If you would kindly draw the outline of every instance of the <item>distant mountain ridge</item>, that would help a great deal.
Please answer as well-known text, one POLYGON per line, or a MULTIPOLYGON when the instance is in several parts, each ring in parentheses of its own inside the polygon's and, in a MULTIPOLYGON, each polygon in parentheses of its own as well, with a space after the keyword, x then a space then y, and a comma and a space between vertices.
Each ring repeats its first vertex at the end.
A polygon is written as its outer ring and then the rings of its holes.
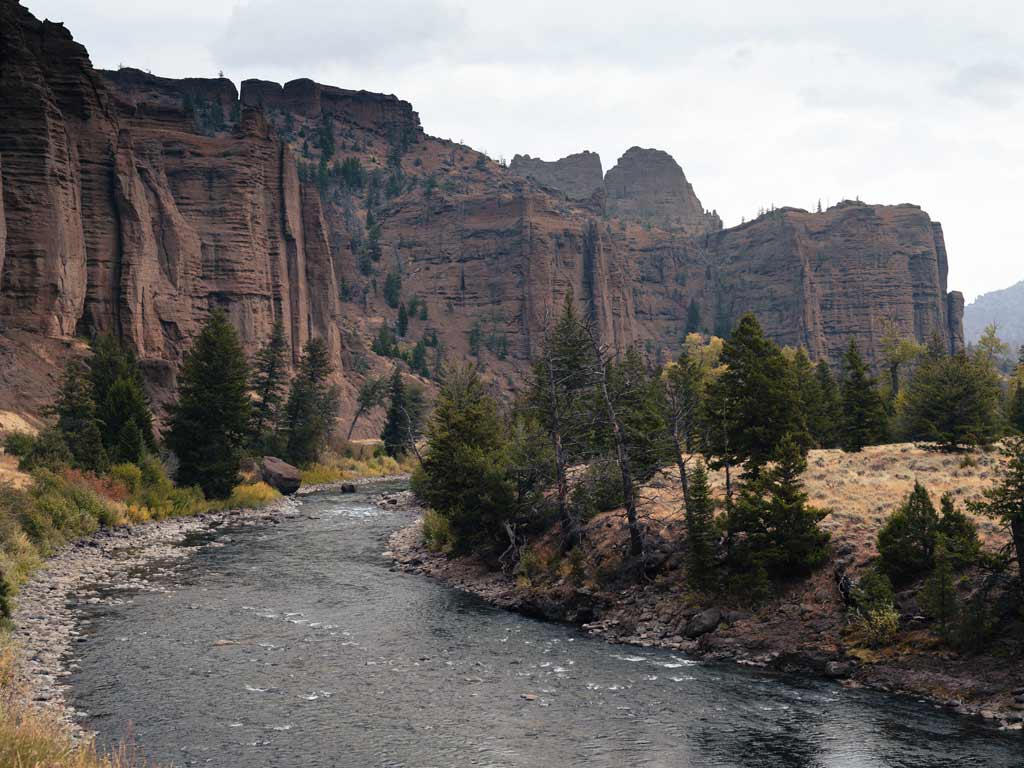
POLYGON ((983 294, 965 308, 964 319, 965 336, 968 342, 976 341, 982 334, 986 326, 992 323, 996 323, 999 337, 1015 350, 1024 344, 1024 279, 1007 288, 983 294))

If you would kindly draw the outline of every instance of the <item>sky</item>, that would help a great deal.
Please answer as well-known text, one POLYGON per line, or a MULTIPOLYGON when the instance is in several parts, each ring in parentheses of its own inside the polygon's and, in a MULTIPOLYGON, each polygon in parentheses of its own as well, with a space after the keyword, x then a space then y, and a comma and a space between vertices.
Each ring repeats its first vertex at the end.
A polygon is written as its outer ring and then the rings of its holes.
POLYGON ((606 171, 632 145, 665 149, 679 162, 705 207, 717 210, 729 227, 771 205, 809 208, 851 197, 872 203, 917 203, 943 224, 950 261, 949 287, 972 297, 1024 279, 1024 249, 1018 224, 1024 199, 1024 7, 1020 0, 846 2, 737 0, 605 2, 601 0, 421 0, 176 0, 22 0, 36 16, 64 22, 100 67, 134 66, 166 77, 215 76, 221 71, 237 84, 252 76, 284 83, 299 76, 346 88, 393 93, 413 104, 427 133, 464 142, 498 159, 522 153, 551 160, 588 148, 599 153, 606 171))

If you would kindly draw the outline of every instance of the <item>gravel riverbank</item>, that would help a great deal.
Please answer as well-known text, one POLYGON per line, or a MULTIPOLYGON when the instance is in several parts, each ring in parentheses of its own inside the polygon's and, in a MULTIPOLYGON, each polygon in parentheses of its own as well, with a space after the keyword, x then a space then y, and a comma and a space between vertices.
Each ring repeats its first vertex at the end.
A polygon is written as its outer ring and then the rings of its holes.
MULTIPOLYGON (((867 661, 859 659, 839 640, 845 619, 835 600, 818 606, 780 604, 753 614, 716 607, 685 607, 676 592, 664 584, 635 585, 619 591, 595 591, 563 584, 529 587, 508 574, 491 570, 474 557, 452 558, 428 550, 423 541, 421 519, 389 537, 387 555, 400 570, 434 577, 454 588, 476 595, 493 605, 544 619, 574 623, 590 634, 617 643, 666 648, 709 660, 727 661, 779 671, 804 673, 833 678, 846 687, 864 686, 918 698, 963 714, 978 716, 1011 731, 1024 729, 1024 669, 1003 659, 983 655, 958 657, 932 647, 905 649, 867 661)), ((410 495, 403 493, 399 501, 414 509, 410 495)))
MULTIPOLYGON (((173 573, 196 549, 180 545, 188 536, 231 524, 263 522, 273 523, 298 514, 292 501, 284 498, 268 506, 254 510, 232 510, 171 519, 114 529, 104 529, 66 546, 46 562, 20 590, 14 620, 16 628, 13 638, 22 660, 21 668, 31 699, 35 704, 52 708, 77 732, 76 714, 67 703, 65 680, 75 668, 75 649, 79 644, 88 642, 89 625, 76 619, 76 606, 83 604, 118 603, 131 600, 131 594, 140 591, 166 591, 165 587, 136 572, 144 566, 159 563, 158 575, 173 573)), ((204 542, 195 546, 218 546, 218 542, 204 542)))

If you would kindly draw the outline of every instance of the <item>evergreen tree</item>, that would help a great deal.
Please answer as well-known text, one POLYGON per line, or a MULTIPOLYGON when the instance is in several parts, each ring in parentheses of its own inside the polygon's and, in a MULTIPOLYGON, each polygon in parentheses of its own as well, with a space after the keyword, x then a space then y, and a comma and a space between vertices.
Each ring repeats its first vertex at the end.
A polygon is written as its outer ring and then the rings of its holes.
POLYGON ((112 336, 106 335, 95 338, 91 345, 93 354, 88 362, 89 376, 92 383, 98 419, 101 424, 103 441, 108 453, 115 453, 125 422, 133 421, 141 433, 147 450, 155 450, 156 444, 152 424, 152 414, 145 395, 143 377, 135 357, 130 348, 112 336))
POLYGON ((909 439, 935 443, 943 450, 959 450, 965 446, 989 445, 997 438, 1000 430, 1000 404, 1001 392, 998 374, 984 355, 973 360, 961 352, 954 355, 927 358, 918 365, 905 394, 902 417, 905 433, 909 439))
POLYGON ((701 331, 701 325, 702 321, 699 307, 695 300, 691 299, 688 307, 686 324, 685 329, 685 334, 698 333, 701 331))
POLYGON ((251 405, 248 393, 248 365, 238 336, 223 310, 215 310, 209 317, 185 359, 179 377, 178 400, 170 407, 166 443, 178 458, 177 480, 182 486, 198 485, 208 498, 227 498, 237 481, 243 449, 251 431, 251 405))
POLYGON ((287 435, 287 454, 290 462, 298 466, 307 466, 317 460, 333 428, 338 409, 339 393, 337 388, 331 385, 329 379, 333 371, 327 345, 322 338, 308 340, 304 348, 297 375, 292 384, 285 410, 285 424, 287 435))
POLYGON ((819 523, 829 512, 808 505, 800 477, 806 468, 806 461, 797 443, 787 436, 778 448, 776 463, 771 469, 745 482, 735 504, 727 511, 726 524, 732 564, 737 570, 750 572, 762 567, 771 577, 782 578, 807 574, 824 562, 828 553, 829 534, 819 528, 819 523))
POLYGON ((941 516, 937 526, 937 535, 941 537, 952 568, 959 571, 977 563, 981 552, 981 544, 975 523, 962 511, 956 508, 952 495, 948 492, 941 497, 940 504, 941 516))
MULTIPOLYGON (((497 553, 509 542, 504 528, 515 505, 515 487, 509 476, 509 450, 506 425, 499 415, 497 403, 487 392, 475 369, 470 367, 449 370, 437 398, 435 409, 428 426, 426 447, 422 462, 413 475, 412 487, 418 497, 448 520, 454 539, 454 551, 461 553, 470 552, 497 553)), ((392 378, 393 401, 397 392, 401 392, 401 375, 396 371, 392 378)))
POLYGON ((807 414, 808 424, 814 441, 822 448, 835 448, 838 444, 838 437, 843 420, 843 414, 841 394, 830 367, 824 359, 815 365, 815 377, 817 381, 820 398, 818 407, 807 414))
POLYGON ((96 472, 104 472, 109 466, 108 456, 104 447, 96 412, 91 383, 82 368, 77 362, 69 361, 66 366, 53 410, 57 417, 56 427, 71 452, 73 467, 96 472))
POLYGON ((427 362, 427 346, 424 339, 420 339, 413 348, 409 361, 410 368, 416 373, 425 378, 430 378, 430 371, 427 362))
POLYGON ((915 482, 914 489, 898 510, 893 513, 878 534, 878 548, 882 568, 896 584, 905 583, 917 575, 930 571, 934 563, 934 553, 939 523, 939 519, 928 492, 919 482, 915 482))
POLYGON ((684 497, 684 503, 688 503, 688 475, 686 467, 689 459, 685 454, 692 454, 697 448, 702 402, 703 376, 700 366, 684 352, 677 361, 666 366, 661 375, 663 394, 661 400, 665 408, 664 417, 672 443, 672 450, 678 469, 684 497))
POLYGON ((357 407, 345 439, 350 440, 358 419, 366 413, 382 405, 386 402, 388 390, 388 379, 384 377, 369 377, 363 382, 358 391, 356 401, 357 407))
POLYGON ((716 464, 729 467, 745 462, 748 474, 756 476, 764 465, 773 459, 786 436, 792 438, 798 446, 807 447, 806 423, 802 414, 791 367, 779 347, 764 335, 760 325, 752 313, 743 316, 724 346, 720 361, 727 369, 709 386, 707 400, 708 421, 707 426, 711 454, 717 457, 716 464))
POLYGON ((11 588, 5 576, 4 572, 0 569, 0 619, 10 619, 12 616, 11 596, 12 598, 11 588))
POLYGON ((286 387, 288 347, 282 322, 279 318, 274 325, 270 339, 257 352, 253 369, 253 378, 252 389, 255 395, 253 410, 253 442, 262 450, 267 442, 265 433, 275 431, 279 425, 282 404, 286 387))
POLYGON ((881 342, 883 358, 888 369, 889 374, 888 391, 888 403, 894 404, 900 394, 902 379, 901 371, 908 365, 921 358, 925 351, 925 347, 914 340, 902 336, 895 323, 889 323, 881 342))
POLYGON ((133 442, 136 432, 142 442, 144 452, 155 447, 152 435, 152 417, 142 389, 134 377, 119 376, 113 383, 108 390, 101 410, 105 419, 104 425, 105 439, 111 456, 117 456, 119 461, 137 462, 140 455, 132 449, 130 453, 138 458, 127 460, 121 450, 124 435, 129 432, 133 442))
POLYGON ((124 423, 120 432, 118 443, 112 455, 113 459, 116 463, 126 463, 139 464, 142 460, 146 453, 146 448, 141 431, 134 420, 129 420, 124 423))
POLYGON ((1009 411, 1009 423, 1011 428, 1020 434, 1024 434, 1024 345, 1020 350, 1017 370, 1015 379, 1012 390, 1009 411))
POLYGON ((581 541, 579 516, 569 501, 568 468, 583 458, 587 450, 584 444, 590 425, 588 394, 594 383, 594 371, 596 366, 585 322, 578 315, 572 290, 565 297, 562 312, 553 328, 545 328, 540 354, 531 371, 527 400, 530 407, 547 433, 551 446, 558 518, 562 528, 563 547, 570 550, 581 541))
POLYGON ((815 369, 812 365, 806 351, 801 347, 796 352, 791 363, 793 378, 800 410, 806 423, 810 445, 823 447, 831 424, 828 411, 829 405, 825 400, 825 395, 815 369))
POLYGON ((399 304, 399 308, 396 326, 396 334, 400 337, 405 337, 407 333, 408 329, 409 316, 404 302, 399 304))
POLYGON ((959 599, 954 585, 952 562, 946 546, 945 538, 940 535, 937 540, 934 555, 934 567, 923 587, 921 594, 921 604, 929 616, 938 622, 940 633, 947 640, 951 639, 952 631, 959 613, 959 599))
POLYGON ((1004 441, 1001 449, 1005 462, 997 484, 984 492, 985 501, 970 505, 975 511, 999 519, 1009 528, 1020 574, 1020 586, 1024 593, 1024 436, 1015 436, 1004 441))
POLYGON ((687 532, 687 570, 691 581, 699 588, 709 587, 713 584, 716 560, 717 536, 714 513, 714 504, 711 494, 706 470, 703 464, 698 461, 689 473, 687 500, 685 506, 685 520, 687 532))
POLYGON ((383 291, 384 298, 389 307, 395 309, 399 307, 401 296, 401 278, 400 274, 394 271, 390 271, 386 276, 383 291))
POLYGON ((886 413, 874 379, 871 376, 866 364, 861 356, 855 339, 851 338, 847 351, 843 359, 843 376, 841 384, 843 419, 839 437, 840 445, 844 451, 853 452, 860 451, 864 446, 878 443, 884 439, 886 432, 886 413))
POLYGON ((396 367, 390 381, 389 392, 389 403, 386 421, 381 435, 387 455, 395 457, 414 451, 416 442, 419 437, 426 406, 422 389, 418 385, 405 383, 400 370, 396 367))

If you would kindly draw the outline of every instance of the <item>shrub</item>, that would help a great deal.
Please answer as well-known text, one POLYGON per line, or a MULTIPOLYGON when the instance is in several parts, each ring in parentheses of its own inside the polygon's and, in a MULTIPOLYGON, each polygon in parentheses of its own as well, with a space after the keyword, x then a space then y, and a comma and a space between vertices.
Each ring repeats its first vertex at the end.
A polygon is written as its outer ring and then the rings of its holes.
POLYGON ((873 647, 878 647, 891 644, 898 633, 900 626, 900 617, 898 612, 892 605, 864 612, 859 617, 859 624, 869 645, 873 647))
POLYGON ((265 506, 281 498, 281 494, 265 482, 260 481, 253 483, 241 484, 234 488, 230 497, 216 505, 219 509, 253 509, 265 506))
POLYGON ((600 460, 588 466, 573 487, 569 501, 575 509, 580 520, 587 521, 599 513, 618 508, 624 504, 621 475, 618 465, 612 460, 600 460))
POLYGON ((143 484, 143 478, 142 471, 138 465, 130 463, 124 463, 113 466, 110 471, 110 478, 125 487, 130 495, 137 495, 142 488, 143 484))
POLYGON ((70 464, 72 459, 71 454, 60 432, 54 428, 48 428, 39 434, 26 454, 20 457, 19 469, 30 472, 40 469, 56 471, 70 464))
POLYGON ((31 433, 15 431, 8 433, 4 439, 4 449, 9 454, 21 458, 27 456, 32 450, 37 440, 31 433))
POLYGON ((523 551, 515 568, 515 574, 530 583, 534 582, 542 576, 545 570, 543 559, 533 548, 528 548, 523 551))
POLYGON ((947 493, 942 496, 940 505, 941 515, 937 528, 937 533, 944 538, 945 547, 949 557, 951 567, 956 570, 962 570, 976 563, 981 553, 981 544, 975 523, 962 511, 956 508, 951 494, 947 493))
POLYGON ((428 549, 433 552, 449 552, 454 544, 454 539, 449 521, 441 514, 433 510, 428 510, 423 517, 423 534, 425 543, 428 549))
POLYGON ((853 590, 852 596, 858 610, 862 613, 867 613, 881 609, 893 607, 894 599, 894 593, 889 577, 885 574, 876 569, 869 569, 860 579, 853 590))
POLYGON ((939 520, 927 490, 919 483, 915 483, 914 489, 898 510, 892 514, 878 535, 878 546, 882 568, 894 583, 903 583, 932 569, 935 541, 939 520))

